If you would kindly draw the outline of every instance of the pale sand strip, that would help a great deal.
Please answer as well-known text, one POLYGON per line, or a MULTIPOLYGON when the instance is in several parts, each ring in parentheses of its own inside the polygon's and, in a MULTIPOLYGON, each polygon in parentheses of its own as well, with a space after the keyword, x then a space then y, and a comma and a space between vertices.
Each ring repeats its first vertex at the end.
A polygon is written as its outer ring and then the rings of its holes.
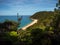
POLYGON ((29 24, 22 28, 22 30, 25 30, 29 27, 35 24, 35 22, 36 24, 38 20, 36 19, 32 19, 33 21, 29 24))

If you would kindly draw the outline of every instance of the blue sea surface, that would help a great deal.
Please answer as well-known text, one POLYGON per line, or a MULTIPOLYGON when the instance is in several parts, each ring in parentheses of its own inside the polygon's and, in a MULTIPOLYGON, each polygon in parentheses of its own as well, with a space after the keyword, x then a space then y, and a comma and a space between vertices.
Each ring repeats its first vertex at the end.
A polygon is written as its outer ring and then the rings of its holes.
MULTIPOLYGON (((29 15, 25 15, 23 16, 22 17, 22 21, 21 19, 20 24, 18 28, 19 29, 23 27, 32 22, 32 21, 29 17, 31 16, 29 15)), ((0 22, 5 22, 3 21, 7 20, 17 21, 17 16, 0 16, 0 22)), ((19 17, 21 17, 20 15, 19 17)))

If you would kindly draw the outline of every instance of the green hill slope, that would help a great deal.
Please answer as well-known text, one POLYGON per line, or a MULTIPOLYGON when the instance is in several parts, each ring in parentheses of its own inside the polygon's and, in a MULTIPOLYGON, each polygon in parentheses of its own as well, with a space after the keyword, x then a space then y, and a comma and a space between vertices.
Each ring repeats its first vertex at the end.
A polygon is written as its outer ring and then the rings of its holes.
POLYGON ((40 11, 42 12, 38 12, 31 16, 30 18, 37 19, 38 19, 38 23, 34 25, 31 27, 30 28, 30 29, 35 28, 39 28, 43 29, 47 26, 50 26, 50 24, 53 20, 55 16, 54 13, 55 12, 49 11, 40 11))

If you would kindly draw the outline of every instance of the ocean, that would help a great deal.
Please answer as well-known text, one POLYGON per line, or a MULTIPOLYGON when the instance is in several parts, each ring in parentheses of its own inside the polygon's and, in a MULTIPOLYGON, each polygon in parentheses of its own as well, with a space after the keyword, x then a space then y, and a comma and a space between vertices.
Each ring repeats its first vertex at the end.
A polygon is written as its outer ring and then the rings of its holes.
MULTIPOLYGON (((22 17, 22 21, 21 19, 20 24, 18 28, 19 29, 27 25, 33 21, 29 18, 31 16, 29 15, 25 15, 23 16, 22 17)), ((17 16, 0 16, 0 22, 5 22, 3 21, 7 20, 17 21, 17 16)), ((20 15, 19 17, 21 17, 20 15)))

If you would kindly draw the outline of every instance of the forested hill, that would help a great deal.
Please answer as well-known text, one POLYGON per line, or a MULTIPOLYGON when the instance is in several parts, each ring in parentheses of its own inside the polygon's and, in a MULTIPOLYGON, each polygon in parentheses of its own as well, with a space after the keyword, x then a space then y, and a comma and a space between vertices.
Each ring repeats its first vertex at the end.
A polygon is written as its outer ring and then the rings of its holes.
POLYGON ((30 18, 37 19, 38 19, 38 23, 32 26, 34 28, 38 27, 41 28, 42 27, 43 28, 47 26, 48 24, 49 26, 52 21, 53 23, 53 19, 54 19, 56 15, 54 14, 57 12, 51 11, 40 11, 42 12, 37 12, 30 17, 30 18))
POLYGON ((32 15, 31 18, 37 19, 41 19, 52 18, 53 15, 54 17, 54 12, 50 11, 40 11, 42 12, 38 12, 32 15))
POLYGON ((37 23, 44 23, 42 22, 46 23, 49 23, 54 19, 56 15, 54 14, 57 12, 49 11, 40 11, 42 12, 38 12, 31 16, 31 18, 36 19, 38 19, 39 22, 37 23))

